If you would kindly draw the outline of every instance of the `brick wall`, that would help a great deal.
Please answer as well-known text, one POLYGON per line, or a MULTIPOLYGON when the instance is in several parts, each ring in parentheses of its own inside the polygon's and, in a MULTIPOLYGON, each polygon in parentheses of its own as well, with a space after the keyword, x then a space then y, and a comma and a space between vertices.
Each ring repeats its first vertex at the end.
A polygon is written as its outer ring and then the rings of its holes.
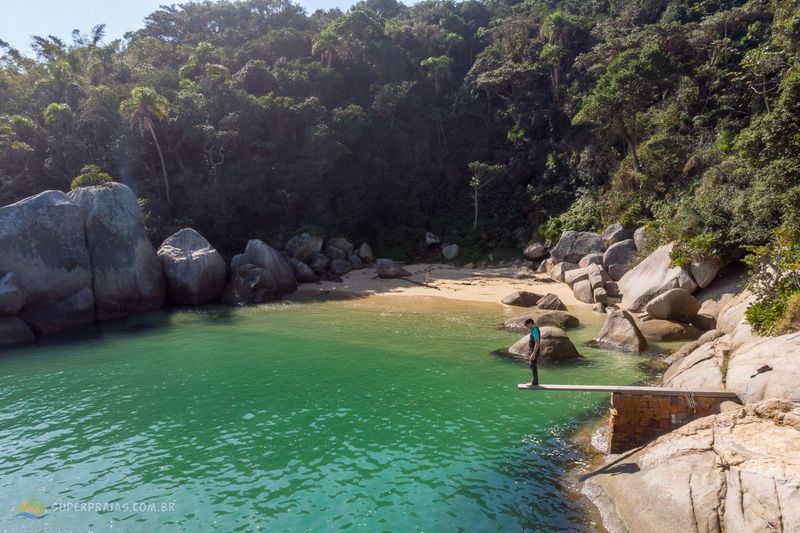
POLYGON ((712 396, 696 396, 691 399, 683 396, 648 394, 630 394, 612 393, 608 433, 609 453, 620 453, 645 444, 695 419, 719 413, 720 404, 731 398, 720 398, 712 396))

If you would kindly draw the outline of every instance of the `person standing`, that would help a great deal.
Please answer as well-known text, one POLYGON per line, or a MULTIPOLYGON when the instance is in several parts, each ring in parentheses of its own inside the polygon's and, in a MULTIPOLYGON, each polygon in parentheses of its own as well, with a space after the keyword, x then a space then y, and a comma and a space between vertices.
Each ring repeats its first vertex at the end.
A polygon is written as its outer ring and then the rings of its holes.
POLYGON ((531 386, 538 386, 538 369, 537 365, 540 352, 541 333, 539 327, 536 325, 534 320, 529 318, 524 322, 524 326, 530 330, 529 337, 529 350, 528 352, 529 362, 532 374, 532 379, 531 386))

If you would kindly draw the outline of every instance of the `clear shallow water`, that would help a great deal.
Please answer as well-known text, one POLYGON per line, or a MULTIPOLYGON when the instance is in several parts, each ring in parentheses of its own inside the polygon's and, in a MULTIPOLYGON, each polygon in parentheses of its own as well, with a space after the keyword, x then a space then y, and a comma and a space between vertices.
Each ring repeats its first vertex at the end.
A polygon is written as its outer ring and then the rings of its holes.
MULTIPOLYGON (((609 399, 603 394, 518 392, 515 384, 530 379, 526 366, 490 354, 519 337, 495 328, 505 315, 498 306, 373 299, 324 303, 292 303, 244 309, 212 309, 144 314, 102 328, 82 340, 48 343, 0 354, 0 531, 102 530, 143 531, 268 530, 469 531, 521 530, 574 531, 588 527, 579 505, 565 493, 563 475, 580 458, 570 441, 571 432, 609 399), (48 506, 48 515, 38 521, 15 516, 17 504, 32 496, 48 506), (80 503, 106 506, 105 510, 69 507, 80 503)), ((539 368, 543 383, 632 383, 641 378, 638 358, 579 346, 597 330, 585 328, 571 335, 588 362, 539 368)))

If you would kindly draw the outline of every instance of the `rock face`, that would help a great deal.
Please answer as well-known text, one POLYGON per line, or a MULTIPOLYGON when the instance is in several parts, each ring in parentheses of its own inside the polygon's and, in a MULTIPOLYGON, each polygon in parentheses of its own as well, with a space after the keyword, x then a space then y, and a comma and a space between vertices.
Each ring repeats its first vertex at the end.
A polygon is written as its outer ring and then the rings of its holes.
POLYGON ((692 261, 689 270, 692 276, 700 288, 704 288, 711 284, 722 267, 722 263, 717 258, 705 259, 707 260, 692 261))
POLYGON ((549 293, 543 296, 537 303, 537 307, 542 310, 547 310, 566 311, 567 309, 565 305, 555 294, 549 293))
POLYGON ((449 260, 453 259, 458 255, 460 250, 458 245, 454 244, 450 244, 442 247, 442 254, 445 259, 449 260))
POLYGON ((669 387, 703 389, 710 390, 717 389, 724 390, 723 373, 723 364, 726 352, 718 342, 710 341, 699 346, 687 355, 671 365, 665 373, 663 380, 664 384, 669 387))
POLYGON ((732 351, 726 375, 726 387, 736 392, 745 403, 775 398, 800 402, 800 333, 790 333, 779 337, 757 338, 740 346, 732 351), (771 370, 761 372, 757 371, 767 365, 771 370))
POLYGON ((0 320, 0 346, 6 346, 33 341, 35 338, 33 333, 26 323, 17 317, 2 317, 0 320))
POLYGON ((579 327, 579 319, 563 311, 536 311, 528 314, 516 316, 507 320, 504 324, 505 329, 516 332, 528 332, 524 324, 526 320, 531 319, 540 327, 549 326, 561 329, 567 329, 579 327))
POLYGON ((556 262, 564 262, 577 263, 586 255, 593 252, 604 252, 605 246, 600 235, 589 232, 579 232, 570 230, 563 233, 558 243, 550 252, 556 262))
POLYGON ((681 288, 692 294, 698 285, 682 267, 672 267, 670 254, 673 245, 669 244, 659 248, 635 267, 624 275, 619 281, 619 288, 622 295, 622 306, 631 311, 642 311, 650 300, 672 289, 681 288))
POLYGON ((285 250, 287 255, 302 262, 307 263, 316 254, 321 252, 323 244, 323 239, 317 236, 313 236, 307 233, 303 233, 293 237, 286 243, 285 250))
POLYGON ((647 342, 640 330, 638 328, 633 318, 627 311, 616 309, 609 309, 607 312, 607 317, 599 334, 591 343, 596 346, 629 352, 642 353, 647 347, 647 342))
MULTIPOLYGON (((580 355, 564 331, 555 327, 545 326, 540 328, 541 337, 540 354, 541 359, 547 361, 553 361, 573 359, 580 357, 580 355)), ((529 335, 525 335, 507 350, 507 351, 517 359, 527 362, 529 335)))
POLYGON ((658 439, 641 449, 587 476, 583 492, 597 503, 607 529, 620 531, 666 533, 689 531, 721 532, 800 531, 800 508, 795 504, 800 498, 800 404, 783 401, 765 401, 696 420, 658 439))
POLYGON ((100 187, 81 187, 69 193, 69 197, 79 208, 85 224, 85 237, 92 268, 96 318, 100 320, 123 316, 131 312, 144 311, 159 308, 164 302, 165 290, 161 264, 144 228, 143 217, 137 198, 127 186, 113 182, 100 187))
POLYGON ((376 260, 375 263, 376 271, 379 278, 387 279, 411 276, 411 273, 404 269, 401 264, 390 259, 381 258, 376 260))
MULTIPOLYGON (((86 242, 84 225, 80 210, 64 193, 57 191, 47 191, 13 204, 0 208, 0 272, 14 274, 13 282, 25 295, 25 309, 41 308, 53 305, 76 295, 85 289, 91 293, 92 275, 86 242)), ((8 310, 12 310, 18 304, 13 297, 8 310)), ((90 315, 85 322, 92 322, 94 317, 90 315)), ((71 321, 67 316, 64 321, 71 321)))
POLYGON ((645 310, 650 317, 657 319, 681 321, 682 322, 691 322, 694 318, 701 307, 699 302, 690 293, 684 289, 671 289, 657 296, 647 303, 645 310))
POLYGON ((166 239, 159 248, 157 254, 163 269, 168 301, 178 305, 199 305, 217 300, 224 290, 226 283, 226 263, 220 255, 201 234, 190 228, 184 228, 166 239))
POLYGON ((526 291, 515 291, 503 298, 501 302, 506 305, 524 307, 530 307, 536 305, 541 298, 541 295, 526 291))
POLYGON ((297 289, 297 282, 293 270, 283 255, 282 255, 273 248, 260 240, 253 239, 248 241, 245 250, 240 260, 240 265, 250 264, 260 268, 266 270, 273 279, 280 297, 293 292, 297 289))
POLYGON ((602 236, 602 239, 606 248, 607 248, 616 243, 629 239, 632 237, 631 233, 622 226, 622 224, 616 223, 609 226, 604 232, 602 236))
POLYGON ((604 267, 615 281, 618 281, 629 269, 630 264, 637 252, 634 242, 629 239, 612 244, 606 251, 603 256, 603 262, 604 267))
POLYGON ((565 281, 565 275, 567 271, 573 270, 578 268, 577 264, 564 262, 559 263, 555 264, 550 272, 550 276, 554 281, 563 282, 565 281))
POLYGON ((5 316, 16 316, 24 306, 26 301, 25 295, 15 282, 15 276, 13 272, 9 272, 0 278, 0 317, 5 316))
POLYGON ((36 334, 48 334, 77 326, 93 322, 95 317, 95 299, 90 288, 86 288, 60 301, 29 308, 27 306, 18 316, 25 321, 36 334))
POLYGON ((544 245, 540 243, 534 243, 527 246, 523 252, 523 255, 529 259, 538 259, 545 256, 547 254, 546 249, 544 245))

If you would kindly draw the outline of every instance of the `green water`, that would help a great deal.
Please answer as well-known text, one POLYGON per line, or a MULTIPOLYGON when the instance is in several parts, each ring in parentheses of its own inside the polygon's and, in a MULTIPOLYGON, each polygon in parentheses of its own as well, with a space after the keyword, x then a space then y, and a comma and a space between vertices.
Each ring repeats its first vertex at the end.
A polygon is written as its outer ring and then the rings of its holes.
MULTIPOLYGON (((0 354, 0 530, 11 531, 207 531, 291 531, 347 529, 358 531, 491 531, 500 530, 575 531, 589 528, 580 504, 565 492, 565 471, 581 459, 569 437, 592 412, 608 406, 605 394, 517 392, 516 384, 530 379, 526 367, 491 354, 519 337, 495 328, 504 316, 501 306, 453 304, 446 308, 425 300, 397 305, 386 299, 322 303, 290 303, 235 310, 211 309, 143 314, 97 330, 0 354), (18 503, 32 496, 48 506, 47 515, 38 521, 15 515, 18 503), (83 502, 107 508, 73 507, 83 502)), ((541 367, 543 383, 632 383, 642 377, 636 366, 638 357, 582 348, 586 364, 541 367)), ((576 344, 590 337, 597 329, 585 328, 572 335, 576 344)))

